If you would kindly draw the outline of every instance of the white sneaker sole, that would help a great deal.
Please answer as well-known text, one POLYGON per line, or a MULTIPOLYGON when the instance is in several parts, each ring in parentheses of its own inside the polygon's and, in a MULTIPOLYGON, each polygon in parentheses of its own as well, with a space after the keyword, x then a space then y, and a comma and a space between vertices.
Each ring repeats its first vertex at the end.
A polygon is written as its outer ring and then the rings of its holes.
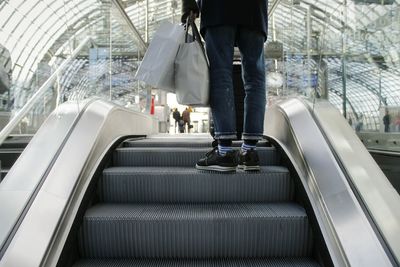
POLYGON ((236 171, 236 167, 227 167, 216 165, 204 166, 200 166, 196 164, 196 169, 201 170, 209 171, 224 172, 232 172, 236 171))
POLYGON ((238 169, 241 169, 245 171, 260 171, 260 166, 250 166, 242 165, 238 165, 238 169))

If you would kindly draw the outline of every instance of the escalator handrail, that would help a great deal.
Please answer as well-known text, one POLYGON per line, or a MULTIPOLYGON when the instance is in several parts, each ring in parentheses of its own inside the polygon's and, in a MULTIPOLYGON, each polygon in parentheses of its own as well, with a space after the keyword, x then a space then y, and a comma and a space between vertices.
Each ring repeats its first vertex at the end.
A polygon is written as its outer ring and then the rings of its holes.
POLYGON ((17 113, 10 121, 0 132, 0 146, 10 134, 16 127, 25 117, 31 110, 37 102, 43 95, 52 85, 59 75, 68 65, 72 60, 76 58, 76 57, 87 44, 91 39, 87 36, 80 44, 71 54, 52 74, 43 84, 33 95, 17 113))
POLYGON ((328 101, 318 101, 312 106, 305 103, 309 109, 320 129, 323 133, 344 173, 356 196, 385 248, 390 254, 397 265, 400 266, 400 211, 398 207, 400 206, 400 197, 381 169, 372 157, 368 150, 343 117, 328 101))
POLYGON ((108 101, 100 100, 92 102, 81 116, 49 172, 19 228, 0 262, 0 267, 15 266, 37 267, 42 266, 56 266, 62 249, 65 243, 73 223, 76 213, 100 163, 104 156, 117 141, 126 136, 146 136, 155 133, 157 122, 152 116, 130 110, 108 101))
POLYGON ((368 148, 368 150, 370 153, 382 155, 387 156, 391 156, 400 158, 400 152, 391 150, 375 149, 368 148))
POLYGON ((297 98, 290 98, 267 109, 265 124, 265 135, 275 140, 288 156, 297 172, 312 206, 330 255, 335 266, 394 266, 393 260, 384 248, 360 204, 354 194, 340 165, 337 160, 307 105, 301 100, 297 98))
MULTIPOLYGON (((24 197, 22 201, 25 204, 18 207, 12 207, 17 210, 12 213, 17 216, 11 214, 8 216, 9 207, 7 207, 7 203, 3 203, 0 206, 0 213, 3 217, 15 222, 11 227, 11 229, 4 229, 9 232, 5 240, 0 240, 0 260, 1 260, 10 243, 29 209, 33 202, 48 174, 54 164, 76 125, 80 118, 85 112, 88 106, 93 102, 97 100, 97 98, 87 100, 81 103, 75 103, 71 102, 66 105, 71 105, 76 106, 75 111, 71 111, 70 107, 65 113, 73 113, 77 111, 73 120, 67 132, 53 133, 51 134, 65 134, 61 141, 54 154, 49 156, 52 158, 36 184, 28 190, 28 194, 24 197)), ((17 161, 10 170, 7 179, 13 180, 13 169, 23 168, 25 156, 29 153, 30 146, 28 145, 17 161)), ((44 129, 47 127, 46 122, 50 121, 49 118, 54 117, 62 117, 67 114, 60 113, 60 109, 53 112, 42 126, 42 132, 48 132, 44 129)), ((2 184, 8 186, 3 191, 12 191, 14 186, 15 185, 6 185, 4 181, 2 184)), ((34 136, 31 141, 33 145, 36 139, 41 137, 34 136)), ((2 188, 0 185, 0 198, 2 193, 2 188)), ((15 188, 19 186, 16 184, 15 188)))

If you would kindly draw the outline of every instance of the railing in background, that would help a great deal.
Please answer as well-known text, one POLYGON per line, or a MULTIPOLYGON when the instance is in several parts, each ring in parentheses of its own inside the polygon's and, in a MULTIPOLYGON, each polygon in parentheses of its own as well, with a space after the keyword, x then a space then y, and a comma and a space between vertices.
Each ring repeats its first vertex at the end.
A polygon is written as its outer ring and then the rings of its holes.
POLYGON ((0 132, 0 143, 1 145, 4 141, 14 129, 21 122, 31 109, 49 88, 52 84, 57 78, 58 76, 70 63, 81 51, 89 42, 91 38, 87 37, 72 53, 69 58, 66 59, 49 78, 35 93, 18 112, 10 121, 0 132))
POLYGON ((281 2, 276 5, 277 1, 270 2, 270 8, 275 8, 270 18, 270 32, 269 41, 282 45, 282 57, 274 58, 269 58, 267 75, 269 82, 269 89, 273 95, 282 96, 301 95, 313 101, 318 98, 327 99, 345 116, 348 122, 359 135, 369 134, 375 136, 378 142, 363 142, 368 147, 375 148, 380 145, 382 149, 396 151, 396 145, 391 145, 391 140, 397 139, 396 135, 400 136, 400 75, 398 71, 400 64, 400 1, 387 2, 375 1, 336 1, 314 0, 312 1, 301 1, 281 2), (386 112, 389 116, 385 118, 386 112))
POLYGON ((13 25, 6 23, 0 28, 0 32, 4 37, 1 42, 7 49, 0 51, 0 59, 4 59, 5 51, 10 51, 10 57, 5 59, 11 67, 11 72, 14 78, 8 94, 0 95, 0 109, 9 108, 2 113, 5 122, 11 116, 10 120, 0 133, 0 145, 11 134, 35 134, 48 115, 61 103, 68 101, 80 101, 94 97, 100 97, 117 103, 137 111, 148 112, 150 90, 144 84, 134 80, 134 74, 141 58, 145 52, 147 45, 127 15, 121 2, 117 0, 90 1, 77 1, 70 5, 61 0, 56 0, 48 5, 36 5, 32 12, 28 7, 29 2, 22 2, 18 5, 6 1, 0 8, 0 17, 6 18, 6 22, 12 19, 21 21, 13 25), (41 47, 35 47, 34 39, 27 31, 26 25, 30 25, 30 32, 40 31, 41 35, 33 34, 48 45, 41 47), (45 27, 55 34, 49 35, 41 31, 40 23, 45 23, 45 27), (27 61, 20 60, 19 50, 27 57, 27 61), (20 35, 17 46, 13 45, 15 38, 20 35), (25 73, 28 68, 30 75, 20 75, 21 70, 25 73), (27 50, 31 51, 30 56, 25 55, 27 50), (40 22, 36 13, 41 14, 40 22), (90 38, 90 46, 86 45, 90 38))

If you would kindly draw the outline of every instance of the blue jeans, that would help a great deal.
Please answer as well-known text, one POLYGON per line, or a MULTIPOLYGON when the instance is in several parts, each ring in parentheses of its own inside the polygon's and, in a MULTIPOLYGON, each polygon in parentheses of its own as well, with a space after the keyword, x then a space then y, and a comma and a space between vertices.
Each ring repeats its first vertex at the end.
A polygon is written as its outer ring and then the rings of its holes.
POLYGON ((233 56, 235 43, 240 51, 242 62, 242 76, 246 96, 244 103, 244 114, 243 139, 248 140, 260 140, 263 134, 264 118, 266 98, 264 47, 265 36, 262 33, 239 26, 218 26, 216 27, 207 27, 205 37, 207 53, 210 64, 210 104, 213 116, 216 139, 236 139, 236 117, 232 75, 233 69, 233 56))

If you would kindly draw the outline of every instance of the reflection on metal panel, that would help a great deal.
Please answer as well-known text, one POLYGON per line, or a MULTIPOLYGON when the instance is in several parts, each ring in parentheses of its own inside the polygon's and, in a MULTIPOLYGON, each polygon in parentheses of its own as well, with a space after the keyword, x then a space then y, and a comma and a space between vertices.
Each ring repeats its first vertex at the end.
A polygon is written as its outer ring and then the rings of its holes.
MULTIPOLYGON (((7 177, 0 185, 0 198, 3 203, 0 207, 1 220, 0 231, 6 239, 30 196, 34 194, 29 207, 25 212, 23 219, 17 227, 3 255, 0 266, 39 266, 48 252, 47 250, 50 243, 54 242, 53 237, 59 226, 59 220, 64 214, 66 206, 70 205, 73 197, 74 204, 78 206, 98 164, 111 145, 122 136, 133 135, 146 135, 154 133, 153 118, 139 112, 133 112, 108 102, 98 100, 90 104, 74 124, 72 130, 56 127, 63 123, 64 113, 56 110, 28 146, 21 157, 14 165, 7 177), (59 140, 62 136, 62 150, 59 140), (69 131, 65 139, 65 131, 69 131)), ((68 232, 59 238, 66 238, 68 232)), ((62 104, 61 109, 66 106, 62 104)))
POLYGON ((291 99, 280 102, 268 110, 265 123, 265 133, 273 138, 285 149, 296 168, 311 202, 333 261, 336 266, 392 266, 391 260, 386 252, 357 199, 353 193, 345 175, 331 150, 330 146, 325 139, 308 108, 303 102, 297 99, 291 99))
POLYGON ((358 137, 354 133, 351 128, 345 120, 341 119, 341 114, 327 102, 317 102, 314 107, 314 114, 343 167, 347 173, 356 190, 380 232, 397 260, 400 261, 400 223, 400 197, 369 153, 358 137))

